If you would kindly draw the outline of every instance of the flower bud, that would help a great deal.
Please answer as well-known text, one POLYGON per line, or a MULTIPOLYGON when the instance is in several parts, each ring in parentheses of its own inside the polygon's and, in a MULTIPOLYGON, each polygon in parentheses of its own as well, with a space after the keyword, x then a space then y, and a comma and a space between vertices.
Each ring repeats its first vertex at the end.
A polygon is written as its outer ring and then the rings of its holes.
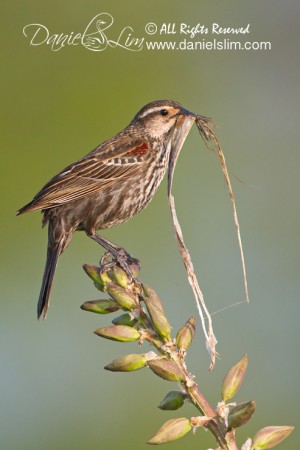
POLYGON ((146 305, 154 327, 160 337, 164 339, 165 343, 171 340, 171 327, 164 313, 158 308, 154 305, 150 303, 148 303, 148 299, 144 298, 145 303, 146 305))
POLYGON ((110 326, 101 328, 94 331, 94 333, 101 337, 103 337, 107 339, 113 340, 121 342, 130 342, 138 340, 141 336, 139 332, 134 328, 122 325, 113 325, 115 326, 110 326))
POLYGON ((175 362, 166 358, 161 358, 157 359, 153 359, 147 363, 150 368, 155 374, 164 379, 170 381, 174 381, 178 382, 180 381, 184 381, 185 377, 183 372, 179 365, 175 362))
POLYGON ((240 427, 248 422, 252 416, 255 411, 256 407, 256 403, 253 401, 249 401, 251 402, 244 403, 237 405, 231 409, 228 415, 228 430, 236 429, 236 428, 240 427))
POLYGON ((112 275, 112 270, 110 269, 104 272, 100 266, 100 277, 102 281, 104 284, 109 283, 112 279, 113 273, 112 275))
POLYGON ((104 367, 105 371, 106 370, 117 372, 128 372, 138 370, 146 366, 146 358, 145 354, 130 354, 125 356, 124 356, 114 360, 111 363, 104 367))
POLYGON ((222 400, 225 402, 232 398, 239 390, 245 375, 247 367, 248 361, 247 355, 244 355, 242 359, 234 366, 228 372, 223 381, 222 388, 222 400))
POLYGON ((87 311, 100 314, 106 314, 114 312, 120 309, 120 306, 111 300, 107 299, 108 300, 100 300, 88 301, 81 305, 81 309, 87 311))
POLYGON ((167 421, 151 439, 147 442, 148 444, 157 445, 173 441, 178 439, 182 437, 191 430, 191 426, 189 420, 185 418, 174 418, 176 419, 171 419, 167 421))
POLYGON ((154 327, 158 334, 166 341, 171 341, 171 327, 165 315, 164 309, 161 301, 153 289, 152 289, 146 285, 143 285, 144 290, 145 294, 144 301, 152 321, 154 327))
POLYGON ((100 268, 97 266, 86 264, 84 264, 83 267, 84 270, 90 278, 94 281, 96 288, 103 292, 105 291, 105 284, 102 279, 101 276, 100 272, 100 268))
POLYGON ((130 313, 125 313, 113 319, 112 322, 115 325, 125 325, 130 327, 134 326, 137 321, 137 319, 130 313))
POLYGON ((131 310, 133 310, 137 308, 137 303, 133 294, 131 295, 126 291, 122 288, 111 282, 109 283, 108 283, 106 288, 108 293, 113 299, 116 302, 120 305, 122 309, 131 310))
POLYGON ((126 273, 122 268, 117 265, 116 264, 113 268, 112 273, 112 280, 119 286, 123 288, 126 288, 128 284, 128 277, 126 273))
POLYGON ((162 311, 164 312, 164 310, 162 302, 156 292, 149 286, 145 284, 143 284, 143 288, 145 296, 146 298, 147 296, 149 303, 150 301, 152 305, 153 304, 162 311))
POLYGON ((196 320, 195 317, 191 317, 186 323, 183 327, 181 327, 177 333, 176 338, 176 343, 179 350, 183 350, 185 351, 188 349, 191 344, 194 337, 196 324, 196 320))
POLYGON ((184 404, 184 400, 187 398, 187 394, 184 393, 179 391, 170 391, 160 403, 157 407, 163 410, 176 410, 180 408, 184 404))
POLYGON ((271 426, 260 429, 256 434, 253 439, 252 446, 253 450, 263 450, 271 448, 275 446, 281 442, 289 436, 292 431, 293 431, 294 427, 290 426, 271 426))
POLYGON ((139 261, 135 260, 137 261, 132 263, 129 265, 129 267, 134 278, 137 278, 139 274, 140 269, 141 267, 139 261))

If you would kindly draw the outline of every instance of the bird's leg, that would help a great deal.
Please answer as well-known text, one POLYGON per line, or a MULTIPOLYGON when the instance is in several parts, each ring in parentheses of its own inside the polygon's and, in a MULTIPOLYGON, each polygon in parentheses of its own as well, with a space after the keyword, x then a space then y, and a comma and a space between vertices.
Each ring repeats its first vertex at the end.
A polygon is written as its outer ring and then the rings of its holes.
POLYGON ((133 275, 129 265, 134 264, 138 265, 140 270, 140 262, 138 259, 134 258, 123 248, 118 246, 112 242, 102 237, 97 234, 90 235, 90 237, 97 242, 111 254, 114 260, 115 261, 108 262, 106 261, 107 255, 106 253, 101 259, 101 265, 103 262, 104 270, 112 267, 117 263, 122 267, 131 280, 138 282, 133 275))

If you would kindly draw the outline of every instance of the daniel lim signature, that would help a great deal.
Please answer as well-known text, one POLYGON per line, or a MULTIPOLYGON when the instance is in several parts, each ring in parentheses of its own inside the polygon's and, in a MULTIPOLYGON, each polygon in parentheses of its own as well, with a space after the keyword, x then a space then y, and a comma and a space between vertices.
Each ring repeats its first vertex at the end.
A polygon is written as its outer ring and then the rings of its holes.
POLYGON ((123 28, 115 40, 109 39, 106 33, 112 26, 114 22, 113 17, 108 13, 100 13, 93 18, 89 23, 83 33, 76 33, 72 32, 69 34, 51 34, 46 26, 36 23, 26 25, 23 29, 23 33, 29 40, 31 46, 49 45, 52 51, 58 51, 67 46, 74 46, 81 45, 91 51, 97 52, 102 51, 110 47, 114 48, 119 47, 131 51, 141 51, 143 47, 144 38, 138 38, 133 36, 133 28, 129 26, 123 28))

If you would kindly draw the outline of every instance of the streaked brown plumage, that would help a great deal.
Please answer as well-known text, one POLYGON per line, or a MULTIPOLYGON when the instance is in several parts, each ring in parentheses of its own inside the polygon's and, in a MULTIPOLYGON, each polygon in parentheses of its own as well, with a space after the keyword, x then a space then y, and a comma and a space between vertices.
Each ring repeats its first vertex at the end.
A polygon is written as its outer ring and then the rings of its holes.
POLYGON ((166 171, 173 138, 186 119, 197 116, 183 108, 178 102, 164 100, 150 103, 141 109, 125 129, 112 138, 104 142, 83 158, 67 167, 47 183, 37 194, 30 203, 19 210, 17 214, 38 210, 43 212, 43 226, 48 222, 48 243, 47 258, 37 310, 38 318, 43 314, 45 319, 48 309, 53 278, 59 256, 66 249, 75 230, 82 230, 118 258, 119 248, 95 233, 97 231, 117 225, 129 219, 145 207, 153 197, 166 171))

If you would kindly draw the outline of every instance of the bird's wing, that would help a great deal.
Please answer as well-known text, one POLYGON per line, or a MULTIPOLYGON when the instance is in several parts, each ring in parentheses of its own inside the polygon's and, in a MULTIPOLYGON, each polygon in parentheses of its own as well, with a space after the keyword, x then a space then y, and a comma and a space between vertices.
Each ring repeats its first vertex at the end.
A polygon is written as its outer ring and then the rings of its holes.
POLYGON ((34 198, 30 203, 19 210, 18 214, 29 211, 46 209, 58 206, 89 195, 113 184, 116 180, 129 178, 136 173, 142 163, 149 153, 150 146, 147 141, 138 139, 134 140, 130 139, 124 141, 123 139, 115 139, 103 144, 94 150, 84 158, 70 165, 48 182, 34 198))

